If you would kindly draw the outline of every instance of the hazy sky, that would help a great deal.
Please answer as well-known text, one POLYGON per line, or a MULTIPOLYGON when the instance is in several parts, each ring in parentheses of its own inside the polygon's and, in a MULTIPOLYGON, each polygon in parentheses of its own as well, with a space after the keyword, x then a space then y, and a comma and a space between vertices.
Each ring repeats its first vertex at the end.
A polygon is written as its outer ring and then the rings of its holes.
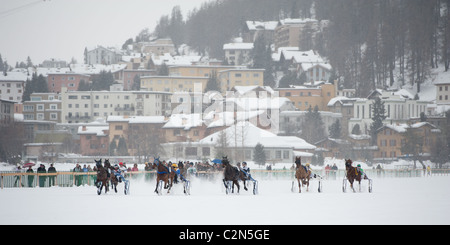
POLYGON ((11 66, 15 66, 16 61, 25 61, 29 55, 34 64, 40 64, 44 59, 54 58, 69 61, 73 57, 82 64, 84 48, 99 45, 120 47, 129 38, 135 38, 138 33, 146 27, 153 31, 159 18, 163 15, 170 15, 173 7, 179 5, 183 12, 183 16, 186 20, 188 12, 195 8, 199 8, 202 3, 210 0, 44 0, 0 0, 0 54, 11 66))

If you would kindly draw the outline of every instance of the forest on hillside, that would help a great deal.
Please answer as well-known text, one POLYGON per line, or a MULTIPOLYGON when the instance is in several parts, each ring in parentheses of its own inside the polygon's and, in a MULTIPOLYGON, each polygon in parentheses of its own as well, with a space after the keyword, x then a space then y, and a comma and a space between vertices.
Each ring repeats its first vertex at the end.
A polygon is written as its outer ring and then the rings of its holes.
MULTIPOLYGON (((442 65, 447 72, 450 67, 450 0, 287 0, 219 0, 205 3, 198 9, 193 10, 186 16, 182 15, 179 7, 175 7, 170 14, 161 16, 157 26, 152 34, 159 38, 170 37, 176 45, 186 44, 202 54, 206 54, 213 58, 223 59, 223 44, 230 42, 232 38, 240 36, 246 20, 270 21, 288 18, 314 18, 321 21, 328 21, 327 27, 314 34, 311 47, 323 57, 327 58, 334 69, 335 76, 345 88, 356 88, 358 96, 367 96, 372 89, 393 86, 401 87, 406 84, 412 84, 420 93, 421 85, 429 79, 432 69, 442 65)), ((140 32, 135 41, 146 39, 145 32, 140 32)), ((303 33, 299 35, 312 35, 309 33, 303 33)))

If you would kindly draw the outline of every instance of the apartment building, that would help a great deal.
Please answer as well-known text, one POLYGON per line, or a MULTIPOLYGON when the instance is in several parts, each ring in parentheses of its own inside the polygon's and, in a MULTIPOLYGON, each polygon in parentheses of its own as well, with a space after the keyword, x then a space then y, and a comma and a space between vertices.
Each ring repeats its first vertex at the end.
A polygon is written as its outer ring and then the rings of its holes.
POLYGON ((17 102, 21 102, 26 82, 28 77, 26 73, 18 72, 6 72, 8 73, 1 72, 0 75, 0 99, 5 100, 17 102))
POLYGON ((67 91, 66 88, 62 88, 61 98, 62 104, 62 123, 84 123, 91 122, 99 118, 105 119, 109 116, 164 116, 170 114, 170 100, 171 94, 165 92, 143 91, 67 91))
POLYGON ((80 74, 69 72, 60 72, 56 73, 48 73, 47 80, 48 91, 51 92, 56 93, 60 93, 62 87, 66 87, 68 91, 77 91, 79 86, 80 82, 83 81, 87 83, 91 80, 90 75, 84 74, 80 74))
POLYGON ((0 125, 5 124, 7 124, 11 122, 14 122, 14 106, 15 102, 11 101, 4 100, 0 99, 0 125))
MULTIPOLYGON (((311 31, 310 36, 317 31, 319 25, 319 21, 314 19, 286 19, 280 20, 278 25, 275 30, 275 49, 277 50, 281 47, 298 47, 302 38, 302 32, 307 29, 311 31)), ((309 38, 312 39, 312 37, 309 38)))
POLYGON ((141 77, 141 89, 144 89, 148 91, 179 92, 194 92, 198 89, 200 91, 204 91, 210 75, 214 72, 216 72, 219 85, 220 85, 222 92, 229 91, 235 86, 263 86, 264 80, 264 69, 248 69, 244 67, 234 66, 169 66, 169 76, 149 76, 141 77))
POLYGON ((292 85, 288 88, 278 88, 277 91, 279 91, 279 96, 284 97, 290 99, 296 108, 302 111, 305 111, 309 109, 309 107, 313 108, 318 105, 319 111, 329 111, 328 105, 329 101, 334 98, 336 89, 334 85, 329 83, 325 83, 318 86, 296 86, 292 85))
POLYGON ((50 121, 58 123, 62 122, 61 121, 61 95, 57 93, 32 93, 30 96, 30 101, 23 101, 23 112, 24 120, 29 120, 50 121))
POLYGON ((159 91, 175 93, 176 92, 191 92, 195 91, 195 86, 199 86, 198 87, 202 92, 205 88, 209 78, 207 77, 183 76, 142 76, 141 79, 141 89, 149 91, 159 91))
POLYGON ((413 134, 422 142, 416 142, 422 146, 420 154, 424 156, 424 153, 431 153, 431 149, 441 131, 431 124, 426 122, 420 122, 411 125, 405 124, 392 124, 385 125, 377 131, 377 143, 379 150, 374 154, 375 159, 386 160, 392 160, 405 155, 409 153, 402 152, 402 147, 408 139, 407 138, 408 131, 413 134))
POLYGON ((249 62, 250 60, 250 54, 254 47, 253 43, 226 43, 228 44, 224 44, 223 49, 225 54, 225 58, 228 64, 233 65, 243 65, 249 62))
POLYGON ((86 49, 85 54, 85 64, 93 65, 94 64, 101 64, 106 65, 117 64, 121 59, 122 55, 119 50, 118 50, 114 48, 106 48, 99 45, 98 46, 88 49, 86 49))
MULTIPOLYGON (((407 123, 410 119, 419 118, 421 113, 427 113, 427 105, 432 102, 417 100, 404 97, 400 92, 391 92, 387 91, 380 94, 380 98, 384 104, 386 118, 383 123, 386 124, 400 124, 407 123)), ((354 117, 349 120, 349 133, 357 123, 358 124, 363 134, 369 134, 370 126, 373 121, 372 118, 372 110, 374 99, 359 98, 355 100, 353 110, 354 117)))

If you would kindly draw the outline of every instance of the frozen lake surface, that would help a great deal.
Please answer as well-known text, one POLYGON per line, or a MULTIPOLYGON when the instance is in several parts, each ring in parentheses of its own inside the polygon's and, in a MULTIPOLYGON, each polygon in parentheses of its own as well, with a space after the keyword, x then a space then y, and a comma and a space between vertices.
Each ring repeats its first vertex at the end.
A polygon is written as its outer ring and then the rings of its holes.
POLYGON ((173 194, 158 196, 154 193, 155 183, 131 179, 131 194, 126 197, 123 193, 123 182, 119 185, 117 194, 112 192, 98 196, 95 187, 87 186, 64 188, 60 187, 44 188, 7 188, 0 190, 0 225, 18 224, 22 225, 45 224, 53 225, 64 224, 110 224, 187 225, 191 224, 206 225, 264 225, 345 224, 354 225, 358 224, 371 225, 385 224, 390 225, 450 225, 450 175, 417 178, 373 178, 373 194, 367 191, 367 181, 362 183, 362 193, 342 192, 342 180, 323 180, 323 193, 317 193, 317 181, 312 181, 310 191, 299 194, 290 192, 292 180, 264 180, 259 182, 259 195, 254 195, 241 189, 241 194, 226 195, 221 181, 192 180, 191 196, 185 196, 182 192, 182 186, 178 185, 173 188, 173 194))

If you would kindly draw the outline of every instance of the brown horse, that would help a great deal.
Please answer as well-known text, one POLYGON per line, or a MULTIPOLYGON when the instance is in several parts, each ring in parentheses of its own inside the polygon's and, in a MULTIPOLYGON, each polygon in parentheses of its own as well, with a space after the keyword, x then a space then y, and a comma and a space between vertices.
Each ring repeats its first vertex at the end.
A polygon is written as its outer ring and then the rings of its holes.
POLYGON ((157 182, 156 187, 154 192, 161 196, 162 192, 162 184, 164 181, 164 189, 168 189, 168 193, 170 193, 170 190, 172 185, 169 181, 170 177, 173 182, 173 177, 170 176, 171 172, 167 166, 160 162, 159 158, 155 158, 153 163, 152 168, 157 170, 157 182))
POLYGON ((359 185, 359 189, 361 192, 361 175, 357 170, 357 168, 352 166, 352 160, 348 159, 349 160, 345 159, 346 175, 347 180, 350 182, 350 186, 352 189, 354 193, 355 191, 353 184, 355 180, 358 181, 359 185))
POLYGON ((296 157, 295 161, 296 165, 296 171, 295 176, 298 182, 299 189, 299 193, 301 193, 301 187, 302 185, 306 185, 307 187, 307 191, 309 191, 309 183, 311 175, 311 170, 308 170, 307 172, 306 168, 301 165, 301 157, 296 157))
POLYGON ((224 170, 224 177, 223 182, 226 189, 226 194, 229 194, 229 192, 234 193, 234 185, 238 186, 237 187, 237 193, 239 193, 240 187, 238 181, 240 177, 240 172, 238 168, 231 166, 226 156, 222 158, 222 163, 224 170))
POLYGON ((98 195, 100 195, 102 191, 103 187, 105 187, 105 195, 109 190, 108 179, 106 167, 105 169, 102 164, 102 159, 101 159, 98 161, 94 159, 97 169, 97 176, 96 185, 98 189, 97 190, 98 195))

